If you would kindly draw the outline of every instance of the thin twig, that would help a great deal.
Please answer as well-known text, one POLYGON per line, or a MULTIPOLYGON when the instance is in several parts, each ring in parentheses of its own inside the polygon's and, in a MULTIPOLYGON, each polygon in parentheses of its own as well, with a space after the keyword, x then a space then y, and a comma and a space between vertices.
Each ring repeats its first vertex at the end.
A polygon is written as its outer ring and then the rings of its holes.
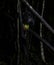
POLYGON ((35 11, 31 5, 25 0, 22 1, 30 8, 30 9, 41 21, 39 22, 42 22, 54 35, 54 29, 47 23, 43 17, 39 15, 37 11, 35 11))
MULTIPOLYGON (((41 54, 42 60, 46 63, 44 52, 43 44, 40 40, 41 48, 41 54)), ((45 0, 43 0, 42 9, 41 16, 43 17, 45 4, 45 0)), ((40 21, 40 36, 42 39, 42 23, 40 21)))
POLYGON ((51 43, 49 43, 44 39, 40 37, 37 33, 30 29, 29 31, 36 37, 42 42, 45 43, 54 53, 54 47, 49 44, 51 43))

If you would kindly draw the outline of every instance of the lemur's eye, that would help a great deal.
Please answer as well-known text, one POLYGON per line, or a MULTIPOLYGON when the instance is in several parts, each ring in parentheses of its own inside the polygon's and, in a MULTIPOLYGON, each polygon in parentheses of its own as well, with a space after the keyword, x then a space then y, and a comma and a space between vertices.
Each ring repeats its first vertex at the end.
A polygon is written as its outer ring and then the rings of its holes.
POLYGON ((29 29, 29 24, 24 24, 24 29, 27 30, 29 29))

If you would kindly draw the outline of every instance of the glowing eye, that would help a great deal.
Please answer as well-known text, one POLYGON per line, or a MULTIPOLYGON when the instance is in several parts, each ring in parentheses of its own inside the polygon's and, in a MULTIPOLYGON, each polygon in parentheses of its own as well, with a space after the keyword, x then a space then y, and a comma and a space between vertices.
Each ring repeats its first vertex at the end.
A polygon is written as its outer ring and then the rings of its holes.
POLYGON ((24 27, 27 31, 29 29, 29 25, 27 24, 25 24, 24 27))

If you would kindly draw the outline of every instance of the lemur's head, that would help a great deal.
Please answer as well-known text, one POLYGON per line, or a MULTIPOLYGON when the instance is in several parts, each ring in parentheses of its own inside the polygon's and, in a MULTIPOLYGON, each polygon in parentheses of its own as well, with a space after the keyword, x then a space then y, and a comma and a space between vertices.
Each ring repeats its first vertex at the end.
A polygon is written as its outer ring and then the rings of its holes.
POLYGON ((23 14, 23 22, 24 24, 28 24, 33 26, 35 21, 34 20, 33 14, 29 11, 27 9, 23 14))

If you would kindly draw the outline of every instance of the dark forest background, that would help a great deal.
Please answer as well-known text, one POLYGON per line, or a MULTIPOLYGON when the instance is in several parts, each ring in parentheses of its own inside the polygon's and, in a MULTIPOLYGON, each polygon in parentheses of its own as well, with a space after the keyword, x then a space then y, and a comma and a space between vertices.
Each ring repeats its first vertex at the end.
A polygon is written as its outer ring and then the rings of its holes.
POLYGON ((17 30, 17 23, 16 25, 17 21, 17 1, 15 0, 16 1, 12 0, 0 0, 0 65, 16 65, 16 60, 17 56, 16 58, 17 54, 16 48, 17 48, 16 44, 16 40, 17 36, 16 38, 17 30))
MULTIPOLYGON (((30 26, 32 30, 36 32, 40 35, 40 19, 35 16, 32 12, 26 5, 23 1, 23 0, 16 1, 17 0, 3 0, 1 1, 0 2, 0 65, 18 65, 16 64, 21 65, 45 65, 43 64, 48 65, 54 65, 54 51, 51 50, 47 45, 43 44, 44 54, 45 60, 42 59, 41 52, 42 54, 41 49, 41 45, 39 39, 38 39, 30 32, 24 29, 25 28, 21 26, 21 21, 23 24, 24 25, 28 25, 30 26), (17 9, 18 4, 19 6, 19 1, 20 1, 20 12, 18 12, 19 9, 17 9), (18 20, 17 17, 17 13, 18 15, 18 20), (21 19, 22 17, 22 21, 21 19), (29 21, 30 20, 32 21, 29 21)), ((51 25, 54 30, 54 5, 53 0, 49 1, 51 0, 45 0, 45 4, 44 8, 43 17, 47 22, 49 25, 50 23, 50 27, 51 25)), ((52 34, 43 24, 42 29, 42 37, 45 39, 54 47, 54 34, 52 34)), ((32 7, 41 15, 42 9, 43 0, 27 0, 32 7)))
MULTIPOLYGON (((20 25, 20 29, 19 27, 20 31, 20 44, 19 42, 20 48, 19 56, 20 60, 19 58, 19 64, 22 65, 54 65, 54 53, 47 45, 43 44, 44 52, 45 62, 42 58, 41 55, 42 51, 41 53, 41 47, 39 39, 38 39, 33 35, 31 35, 33 34, 29 32, 24 30, 25 31, 20 30, 22 29, 20 25), (25 38, 24 36, 25 34, 25 38)), ((20 3, 21 7, 21 13, 22 21, 21 19, 19 20, 23 22, 23 25, 25 25, 25 24, 30 26, 32 30, 36 32, 40 35, 40 22, 39 18, 36 17, 32 12, 26 5, 22 0, 21 1, 20 3), (29 20, 30 19, 33 21, 29 22, 29 20)), ((45 0, 45 4, 44 8, 43 17, 52 28, 54 29, 54 7, 53 0, 49 1, 51 0, 45 0)), ((54 34, 52 34, 43 24, 42 29, 42 35, 44 39, 46 39, 54 48, 54 34)), ((42 9, 43 0, 25 0, 28 1, 31 6, 41 15, 42 9)), ((21 23, 20 24, 21 26, 21 23)))

